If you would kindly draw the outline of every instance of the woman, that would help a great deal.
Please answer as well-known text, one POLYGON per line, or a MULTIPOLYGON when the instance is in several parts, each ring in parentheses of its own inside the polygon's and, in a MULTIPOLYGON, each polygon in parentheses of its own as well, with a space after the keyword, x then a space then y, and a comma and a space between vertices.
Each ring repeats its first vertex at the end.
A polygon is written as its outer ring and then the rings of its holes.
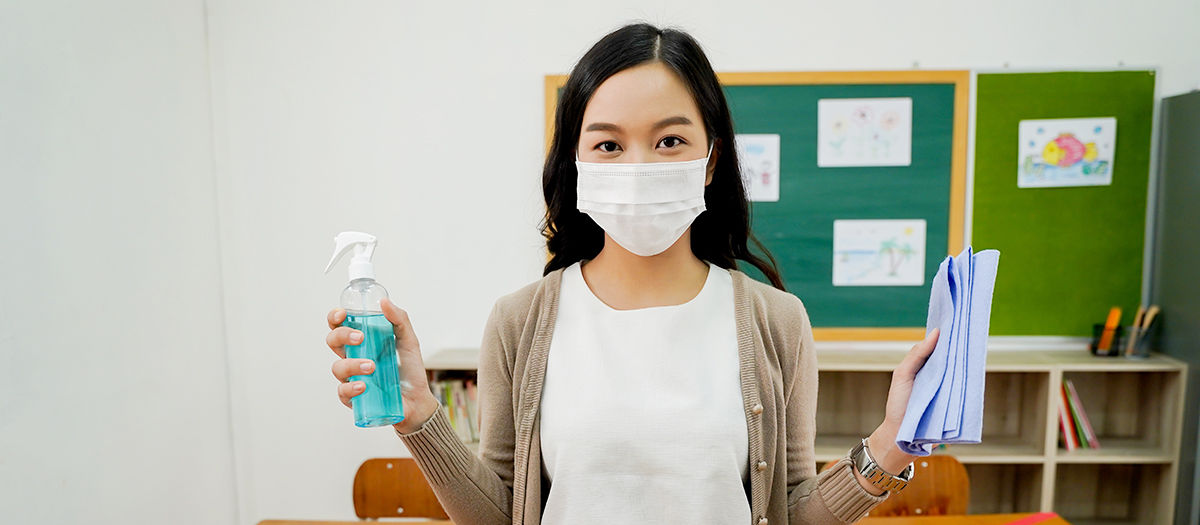
MULTIPOLYGON (((767 262, 748 251, 749 228, 749 208, 739 171, 729 110, 713 70, 698 44, 684 33, 636 23, 605 36, 574 67, 562 93, 542 181, 547 209, 543 230, 551 256, 541 279, 497 300, 486 324, 479 364, 481 443, 478 458, 460 442, 428 387, 417 338, 405 312, 386 300, 381 308, 395 327, 403 377, 412 385, 404 394, 407 419, 395 426, 451 518, 460 524, 609 523, 839 523, 855 521, 888 495, 883 488, 913 460, 894 445, 914 375, 934 347, 936 331, 914 347, 893 374, 884 420, 862 445, 819 476, 814 469, 814 446, 817 373, 810 321, 800 299, 785 291, 771 255, 767 262), (775 287, 755 281, 736 269, 737 258, 757 267, 775 287)), ((342 346, 361 342, 361 333, 342 326, 343 310, 330 312, 328 344, 341 359, 333 364, 340 400, 347 405, 364 387, 346 378, 374 370, 370 361, 346 358, 342 346)))

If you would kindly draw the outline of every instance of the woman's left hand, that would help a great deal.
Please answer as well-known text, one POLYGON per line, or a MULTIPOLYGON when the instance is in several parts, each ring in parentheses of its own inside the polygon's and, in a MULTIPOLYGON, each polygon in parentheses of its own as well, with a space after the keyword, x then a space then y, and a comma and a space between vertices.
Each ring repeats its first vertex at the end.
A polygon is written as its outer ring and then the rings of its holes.
POLYGON ((869 437, 868 445, 875 460, 885 472, 897 474, 915 458, 904 452, 895 445, 897 432, 904 417, 916 375, 936 346, 939 330, 936 328, 927 334, 926 338, 914 345, 893 372, 886 407, 885 420, 869 437))

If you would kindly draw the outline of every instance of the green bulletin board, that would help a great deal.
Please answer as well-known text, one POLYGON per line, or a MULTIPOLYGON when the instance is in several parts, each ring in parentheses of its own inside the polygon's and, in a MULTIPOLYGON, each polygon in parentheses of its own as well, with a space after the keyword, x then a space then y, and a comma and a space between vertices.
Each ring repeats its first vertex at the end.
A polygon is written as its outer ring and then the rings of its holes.
MULTIPOLYGON (((944 79, 928 79, 915 83, 896 81, 881 73, 877 83, 857 83, 853 80, 818 83, 728 85, 725 89, 737 133, 771 133, 780 135, 780 199, 776 202, 753 202, 752 230, 778 260, 787 288, 804 301, 815 327, 826 329, 821 338, 832 339, 829 328, 849 339, 871 338, 884 328, 925 327, 931 277, 951 247, 951 217, 956 89, 966 88, 944 79), (817 102, 822 99, 911 97, 913 105, 911 165, 880 167, 817 167, 817 102), (833 262, 833 224, 836 219, 922 219, 926 220, 925 281, 922 286, 834 286, 832 282, 833 262)), ((741 265, 746 274, 762 279, 761 274, 750 265, 741 265)), ((961 229, 956 229, 955 241, 961 241, 961 229)))
POLYGON ((995 287, 990 332, 994 335, 1039 335, 1090 336, 1092 323, 1102 323, 1110 306, 1121 306, 1127 319, 1136 310, 1141 296, 1147 192, 1150 162, 1155 76, 1153 71, 978 74, 976 86, 976 135, 971 243, 978 249, 995 248, 1002 254, 995 287), (1017 188, 1018 156, 1018 125, 1022 119, 1116 117, 1117 132, 1111 185, 1044 188, 1017 188))

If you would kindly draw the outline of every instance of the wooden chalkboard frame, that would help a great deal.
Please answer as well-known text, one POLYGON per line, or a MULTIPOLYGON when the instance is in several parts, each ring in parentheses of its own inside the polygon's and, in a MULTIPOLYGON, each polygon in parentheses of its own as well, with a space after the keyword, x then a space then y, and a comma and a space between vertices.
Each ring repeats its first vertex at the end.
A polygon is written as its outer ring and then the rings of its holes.
MULTIPOLYGON (((926 84, 949 84, 954 86, 954 108, 952 140, 947 254, 957 254, 963 249, 965 225, 966 185, 970 70, 904 70, 900 71, 827 71, 805 72, 735 72, 717 73, 718 79, 724 86, 773 86, 851 84, 883 85, 926 84)), ((814 338, 821 340, 854 340, 875 341, 898 340, 919 340, 925 336, 925 327, 813 327, 814 338)), ((566 83, 567 75, 546 75, 544 81, 545 109, 545 150, 548 151, 554 131, 554 116, 559 91, 566 83)))

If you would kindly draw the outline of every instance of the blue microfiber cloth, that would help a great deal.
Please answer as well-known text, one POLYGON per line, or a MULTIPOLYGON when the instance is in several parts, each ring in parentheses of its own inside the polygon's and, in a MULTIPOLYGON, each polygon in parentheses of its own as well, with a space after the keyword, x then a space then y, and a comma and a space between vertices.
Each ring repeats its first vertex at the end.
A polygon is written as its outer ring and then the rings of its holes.
POLYGON ((916 375, 907 408, 896 438, 898 447, 911 455, 928 456, 935 444, 979 443, 981 439, 983 408, 984 374, 991 305, 999 255, 998 250, 985 250, 975 254, 969 246, 956 257, 948 256, 942 262, 932 282, 926 330, 926 335, 935 328, 941 329, 935 348, 916 375))

